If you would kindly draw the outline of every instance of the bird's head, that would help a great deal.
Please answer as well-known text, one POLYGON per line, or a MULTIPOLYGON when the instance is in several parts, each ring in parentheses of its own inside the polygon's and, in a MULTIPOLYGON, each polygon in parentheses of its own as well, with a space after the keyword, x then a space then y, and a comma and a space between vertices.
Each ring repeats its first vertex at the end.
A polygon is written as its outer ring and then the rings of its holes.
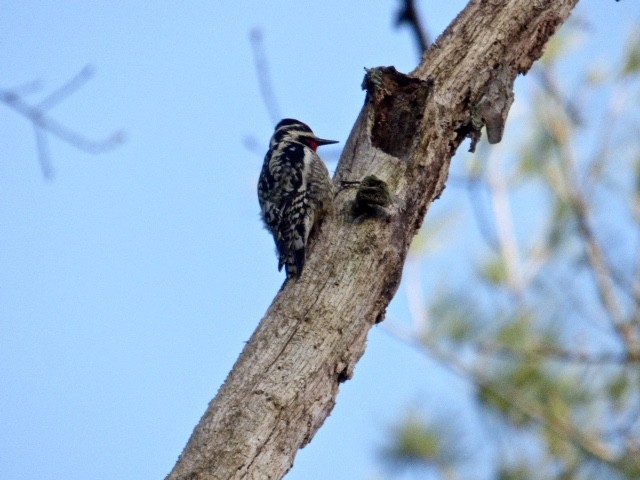
POLYGON ((313 132, 308 125, 298 120, 286 118, 282 120, 276 125, 273 136, 271 138, 270 147, 282 141, 291 141, 301 143, 315 151, 320 146, 330 144, 338 143, 338 141, 323 139, 315 136, 313 132))

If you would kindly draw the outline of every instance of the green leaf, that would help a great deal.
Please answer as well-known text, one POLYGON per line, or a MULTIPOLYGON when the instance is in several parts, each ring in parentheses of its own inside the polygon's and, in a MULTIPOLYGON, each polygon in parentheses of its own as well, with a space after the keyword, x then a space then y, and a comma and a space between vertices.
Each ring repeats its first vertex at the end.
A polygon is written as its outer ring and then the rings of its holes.
POLYGON ((480 313, 470 297, 465 294, 446 293, 437 297, 432 303, 429 308, 429 314, 432 319, 432 328, 429 335, 437 338, 452 341, 461 342, 470 340, 477 335, 482 318, 480 313))
POLYGON ((625 49, 626 53, 621 74, 623 77, 636 74, 640 69, 640 27, 636 27, 632 32, 627 42, 627 45, 625 49))
POLYGON ((551 218, 551 225, 547 237, 547 245, 550 251, 556 251, 562 244, 570 231, 572 215, 573 210, 569 202, 563 199, 557 198, 553 206, 553 212, 551 218))
POLYGON ((509 322, 502 326, 499 330, 496 337, 498 342, 513 348, 522 347, 527 341, 532 339, 534 336, 531 329, 531 322, 529 316, 523 315, 515 321, 509 322))
POLYGON ((481 267, 479 272, 481 277, 482 278, 489 283, 495 285, 504 285, 508 279, 508 272, 506 264, 502 256, 495 255, 485 261, 481 267))
POLYGON ((428 466, 449 467, 461 458, 459 437, 451 427, 451 421, 444 425, 440 425, 434 422, 428 422, 420 415, 414 412, 410 412, 397 424, 390 428, 390 443, 380 451, 383 461, 394 467, 421 467, 428 466))
POLYGON ((523 463, 518 463, 518 464, 511 466, 504 464, 501 465, 497 473, 496 480, 530 480, 534 478, 539 478, 539 471, 533 469, 530 466, 523 463))
POLYGON ((624 401, 626 398, 630 388, 632 387, 626 374, 623 372, 610 379, 606 388, 609 397, 616 408, 620 409, 624 407, 624 401))

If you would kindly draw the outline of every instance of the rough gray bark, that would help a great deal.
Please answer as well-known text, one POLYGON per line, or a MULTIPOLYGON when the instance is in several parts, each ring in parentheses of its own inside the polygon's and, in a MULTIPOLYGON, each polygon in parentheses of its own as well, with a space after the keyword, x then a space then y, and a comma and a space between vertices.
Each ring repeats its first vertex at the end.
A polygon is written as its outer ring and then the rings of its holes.
POLYGON ((460 143, 468 136, 477 141, 479 123, 490 124, 495 136, 500 136, 516 74, 526 73, 541 53, 547 40, 569 15, 578 0, 472 0, 428 51, 417 69, 407 77, 389 69, 373 69, 365 80, 367 99, 346 144, 334 182, 355 181, 372 174, 388 183, 393 199, 386 215, 353 222, 351 207, 357 188, 343 187, 336 196, 333 211, 317 233, 300 280, 287 283, 274 300, 219 391, 201 419, 168 479, 279 479, 291 468, 297 450, 308 443, 333 408, 340 383, 351 378, 356 363, 365 351, 367 331, 383 319, 386 307, 397 289, 409 244, 420 226, 430 203, 441 194, 447 178, 450 161, 460 143))

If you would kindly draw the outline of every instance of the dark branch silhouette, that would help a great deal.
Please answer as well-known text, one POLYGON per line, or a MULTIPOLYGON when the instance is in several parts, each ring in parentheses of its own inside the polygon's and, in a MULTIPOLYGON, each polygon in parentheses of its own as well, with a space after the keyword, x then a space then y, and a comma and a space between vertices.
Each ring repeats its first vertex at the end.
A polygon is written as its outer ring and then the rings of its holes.
POLYGON ((254 28, 250 34, 250 38, 254 59, 255 66, 261 93, 268 114, 274 125, 282 118, 276 97, 273 89, 269 71, 269 65, 263 43, 263 36, 262 31, 258 28, 254 28))
POLYGON ((10 90, 0 89, 0 100, 7 106, 26 118, 32 123, 35 134, 39 160, 44 178, 50 179, 53 175, 53 169, 51 165, 47 134, 52 134, 75 148, 94 154, 102 153, 112 149, 125 141, 124 131, 116 131, 110 136, 103 140, 91 140, 76 131, 65 126, 49 115, 47 113, 50 109, 75 92, 93 76, 94 71, 91 66, 85 66, 81 71, 60 87, 55 90, 33 106, 23 99, 23 95, 39 90, 40 86, 39 82, 32 82, 22 87, 10 90))
POLYGON ((419 17, 416 9, 414 0, 403 0, 402 5, 397 15, 395 23, 398 27, 406 24, 413 32, 415 36, 420 55, 429 48, 430 42, 429 36, 419 17))
POLYGON ((50 161, 50 154, 47 136, 43 129, 34 122, 33 125, 38 153, 38 157, 43 175, 46 179, 53 179, 53 168, 50 161))

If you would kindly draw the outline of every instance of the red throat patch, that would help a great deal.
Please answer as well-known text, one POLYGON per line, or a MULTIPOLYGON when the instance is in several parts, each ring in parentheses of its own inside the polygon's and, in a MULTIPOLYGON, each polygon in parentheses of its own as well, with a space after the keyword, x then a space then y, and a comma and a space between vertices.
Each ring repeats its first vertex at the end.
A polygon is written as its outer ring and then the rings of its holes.
POLYGON ((318 147, 318 144, 316 140, 311 138, 306 141, 308 142, 307 145, 314 151, 316 151, 318 147))

